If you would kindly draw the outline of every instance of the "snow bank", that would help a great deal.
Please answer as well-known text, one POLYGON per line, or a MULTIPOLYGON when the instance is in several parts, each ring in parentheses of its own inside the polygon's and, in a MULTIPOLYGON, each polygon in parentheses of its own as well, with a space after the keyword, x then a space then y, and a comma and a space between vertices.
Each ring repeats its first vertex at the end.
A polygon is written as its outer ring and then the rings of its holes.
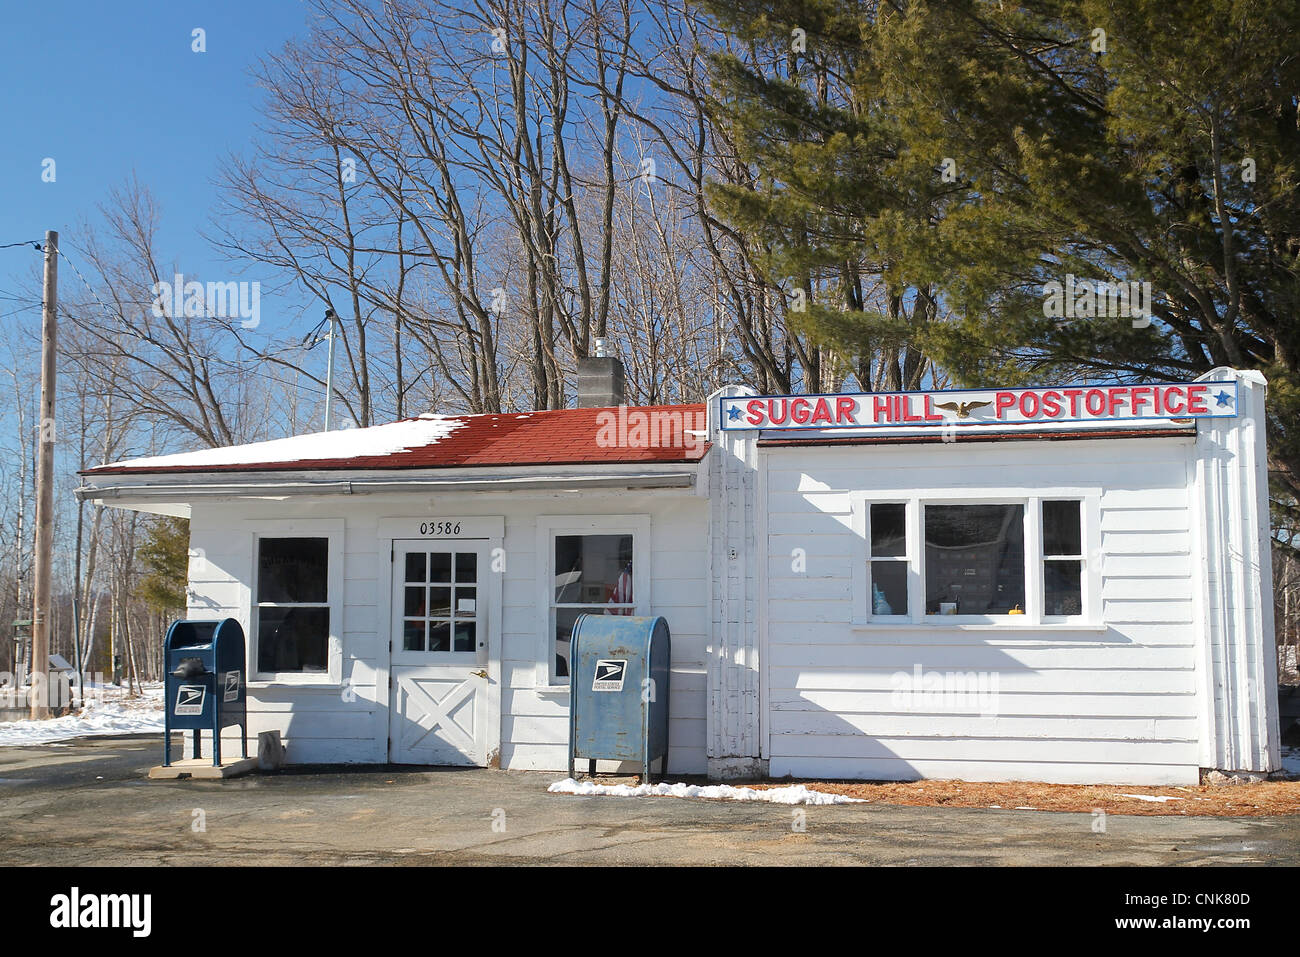
POLYGON ((1130 794, 1121 793, 1120 796, 1126 797, 1143 801, 1161 803, 1172 801, 1184 800, 1183 798, 1174 796, 1130 794))
POLYGON ((853 803, 867 803, 860 799, 810 790, 802 784, 768 789, 714 785, 661 784, 632 786, 628 785, 604 785, 567 778, 549 785, 548 792, 581 795, 601 795, 625 797, 660 796, 766 802, 789 805, 829 805, 853 803))
POLYGON ((24 720, 0 723, 0 746, 36 745, 82 737, 142 733, 164 733, 163 689, 161 685, 145 686, 141 698, 129 699, 125 690, 113 687, 94 690, 81 713, 42 721, 24 720))
POLYGON ((194 467, 306 461, 381 455, 433 445, 465 424, 460 418, 425 413, 414 419, 360 429, 346 429, 295 436, 287 438, 186 453, 140 458, 111 463, 116 467, 151 468, 194 467))

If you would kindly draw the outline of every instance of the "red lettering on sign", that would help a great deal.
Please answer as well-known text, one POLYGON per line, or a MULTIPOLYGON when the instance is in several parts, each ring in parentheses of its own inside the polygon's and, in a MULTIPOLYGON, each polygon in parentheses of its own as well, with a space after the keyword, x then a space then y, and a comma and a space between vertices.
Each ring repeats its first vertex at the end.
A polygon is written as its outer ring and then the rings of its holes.
POLYGON ((1179 415, 1186 410, 1182 388, 1178 386, 1170 386, 1165 389, 1164 402, 1165 412, 1170 415, 1175 416, 1179 415))
POLYGON ((997 418, 1003 418, 1003 412, 1015 406, 1017 402, 1017 398, 1014 392, 998 391, 995 397, 995 408, 997 418))
POLYGON ((945 418, 942 414, 934 412, 932 405, 932 397, 926 393, 924 400, 924 405, 923 418, 927 421, 941 421, 945 418))
POLYGON ((784 424, 787 416, 787 400, 783 399, 770 399, 768 402, 768 419, 771 424, 776 425, 784 424), (778 407, 780 411, 779 418, 777 413, 778 407))
POLYGON ((832 423, 832 418, 829 404, 825 398, 819 398, 816 403, 810 420, 814 424, 821 422, 832 423))
POLYGON ((1149 394, 1154 391, 1151 387, 1145 386, 1133 386, 1130 391, 1132 403, 1132 411, 1135 416, 1141 414, 1142 408, 1149 400, 1149 394))
POLYGON ((1208 407, 1206 400, 1209 386, 1204 384, 1195 384, 1187 386, 1188 403, 1187 410, 1189 414, 1204 414, 1208 412, 1208 407))
POLYGON ((892 421, 890 409, 891 398, 887 396, 875 396, 873 403, 873 422, 880 422, 883 416, 883 421, 892 421))
POLYGON ((1099 389, 1088 389, 1085 394, 1085 409, 1089 415, 1098 416, 1104 414, 1106 407, 1106 397, 1105 392, 1099 389))
POLYGON ((1042 414, 1048 418, 1056 418, 1061 416, 1063 412, 1062 401, 1062 396, 1057 392, 1053 390, 1044 393, 1042 397, 1042 414))
POLYGON ((1063 394, 1070 400, 1069 415, 1072 419, 1080 417, 1079 402, 1079 397, 1083 394, 1083 390, 1077 389, 1066 389, 1063 394))
POLYGON ((1107 389, 1107 403, 1108 413, 1111 417, 1116 416, 1118 406, 1128 402, 1127 391, 1126 387, 1111 387, 1107 389))
POLYGON ((1038 395, 1032 392, 1026 392, 1021 394, 1019 405, 1019 409, 1022 415, 1026 418, 1034 418, 1038 416, 1040 411, 1040 401, 1038 395))
POLYGON ((763 421, 763 401, 756 399, 752 399, 746 403, 747 417, 746 421, 751 425, 760 425, 763 421))
POLYGON ((845 422, 853 422, 856 409, 856 400, 846 397, 838 397, 836 401, 835 420, 836 424, 841 424, 845 422))
POLYGON ((795 398, 790 403, 790 417, 793 423, 802 425, 808 423, 810 412, 809 402, 803 398, 795 398))

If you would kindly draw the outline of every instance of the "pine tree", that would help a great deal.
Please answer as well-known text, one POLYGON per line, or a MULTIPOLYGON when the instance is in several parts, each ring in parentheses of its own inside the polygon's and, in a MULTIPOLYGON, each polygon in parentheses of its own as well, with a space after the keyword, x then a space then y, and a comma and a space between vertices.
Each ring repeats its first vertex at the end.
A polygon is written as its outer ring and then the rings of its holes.
POLYGON ((145 571, 136 588, 136 597, 143 601, 151 610, 161 615, 183 613, 187 605, 186 588, 188 579, 189 521, 182 518, 162 517, 153 522, 147 529, 143 540, 137 548, 137 557, 145 571))
MULTIPOLYGON (((783 230, 789 248, 794 225, 809 223, 807 262, 852 248, 907 290, 933 290, 944 319, 896 329, 965 385, 982 385, 1116 379, 1186 379, 1222 365, 1261 370, 1269 379, 1270 464, 1279 508, 1294 508, 1300 489, 1300 197, 1297 187, 1300 0, 1210 0, 1176 5, 1162 0, 954 0, 885 3, 821 0, 731 7, 709 1, 710 10, 749 44, 806 28, 808 48, 847 91, 842 103, 820 111, 808 86, 765 81, 718 61, 726 115, 774 184, 760 193, 794 198, 787 206, 720 194, 719 201, 740 225, 783 230), (1091 281, 1150 283, 1152 315, 1068 318, 1049 314, 1048 291, 1071 275, 1091 281)), ((881 331, 879 318, 850 312, 812 317, 830 337, 855 345, 881 331)), ((799 259, 774 260, 773 269, 794 277, 799 259)))

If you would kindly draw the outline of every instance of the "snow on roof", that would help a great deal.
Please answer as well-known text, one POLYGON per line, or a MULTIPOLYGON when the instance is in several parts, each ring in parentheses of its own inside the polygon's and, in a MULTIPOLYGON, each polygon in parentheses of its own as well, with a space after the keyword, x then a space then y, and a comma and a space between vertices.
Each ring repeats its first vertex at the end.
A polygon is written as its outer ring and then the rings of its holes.
POLYGON ((706 452, 704 404, 662 406, 549 410, 520 414, 426 415, 386 425, 328 432, 189 453, 127 460, 84 470, 82 474, 130 473, 435 468, 466 466, 538 466, 576 464, 618 464, 698 462, 706 452))
POLYGON ((149 470, 196 469, 258 464, 267 462, 292 463, 383 455, 433 445, 464 424, 461 417, 426 414, 412 419, 361 429, 347 429, 301 435, 280 439, 184 453, 127 460, 105 467, 114 469, 149 470))

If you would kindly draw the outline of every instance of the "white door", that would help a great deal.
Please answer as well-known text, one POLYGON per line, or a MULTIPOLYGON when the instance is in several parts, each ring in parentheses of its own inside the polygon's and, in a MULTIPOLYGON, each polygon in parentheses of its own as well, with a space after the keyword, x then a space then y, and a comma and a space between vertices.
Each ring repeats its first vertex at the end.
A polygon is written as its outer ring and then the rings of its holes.
POLYGON ((490 639, 489 603, 483 583, 487 580, 488 547, 484 543, 469 541, 394 541, 393 546, 392 644, 389 758, 393 763, 443 765, 486 765, 490 733, 488 660, 490 639))

